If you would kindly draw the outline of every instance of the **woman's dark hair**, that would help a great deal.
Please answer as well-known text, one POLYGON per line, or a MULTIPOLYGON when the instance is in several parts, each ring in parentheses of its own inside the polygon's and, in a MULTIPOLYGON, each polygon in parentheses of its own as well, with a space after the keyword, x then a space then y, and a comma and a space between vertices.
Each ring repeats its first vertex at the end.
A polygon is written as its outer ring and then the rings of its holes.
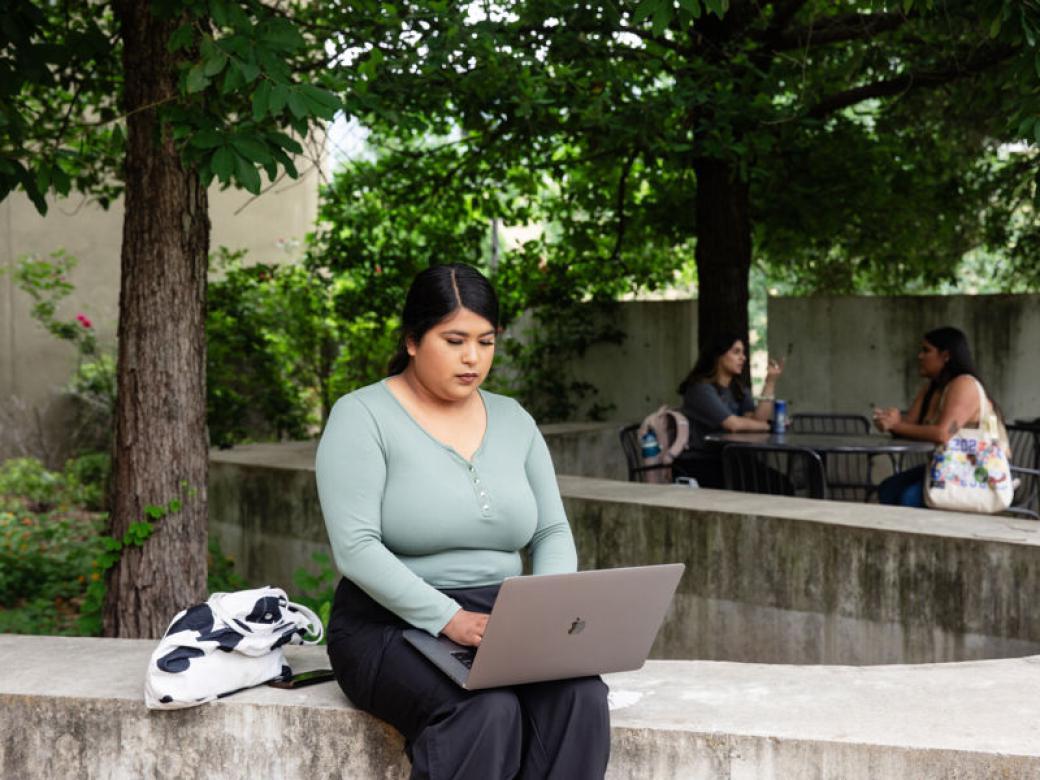
POLYGON ((407 293, 402 315, 398 348, 388 366, 388 376, 399 374, 405 370, 410 360, 406 347, 408 338, 417 344, 426 333, 438 323, 461 308, 466 308, 488 320, 497 331, 499 324, 499 304, 497 296, 490 282, 474 267, 460 263, 433 265, 416 275, 407 293))
POLYGON ((943 326, 924 333, 924 340, 942 352, 946 352, 950 355, 939 375, 931 381, 923 398, 918 421, 920 425, 924 420, 931 401, 936 392, 941 391, 953 379, 966 373, 982 382, 972 356, 967 337, 960 329, 950 326, 943 326))
MULTIPOLYGON (((732 348, 737 341, 744 343, 743 335, 733 332, 723 332, 713 337, 706 347, 701 350, 692 369, 678 387, 678 394, 683 395, 688 387, 698 382, 710 381, 715 375, 718 359, 732 348)), ((740 401, 744 398, 745 390, 741 381, 737 380, 731 383, 731 390, 736 400, 740 401)))

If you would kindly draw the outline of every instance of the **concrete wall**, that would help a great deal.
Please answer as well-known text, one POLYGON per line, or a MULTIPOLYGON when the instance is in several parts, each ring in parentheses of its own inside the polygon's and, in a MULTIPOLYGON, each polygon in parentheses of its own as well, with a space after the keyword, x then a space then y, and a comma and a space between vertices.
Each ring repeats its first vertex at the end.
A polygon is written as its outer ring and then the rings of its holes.
MULTIPOLYGON (((787 667, 709 662, 649 662, 642 670, 603 676, 610 689, 611 751, 607 780, 762 780, 798 778, 869 780, 876 778, 1036 778, 1040 769, 1036 737, 1040 706, 1034 692, 1040 682, 1038 658, 912 667, 787 667)), ((406 778, 409 771, 401 737, 390 726, 354 708, 333 682, 295 690, 254 688, 194 709, 149 713, 142 703, 142 683, 153 641, 0 635, 0 777, 30 780, 60 778, 218 778, 228 780, 339 778, 406 778)), ((287 647, 286 656, 296 672, 328 665, 323 647, 287 647)))
MULTIPOLYGON (((578 548, 582 569, 681 561, 689 567, 653 653, 654 658, 694 658, 773 663, 913 663, 1018 656, 1040 651, 1040 540, 1035 522, 873 505, 818 501, 561 476, 560 486, 578 548)), ((312 552, 329 550, 313 480, 313 458, 299 448, 289 451, 272 444, 263 449, 214 453, 210 466, 210 529, 249 581, 280 583, 291 590, 293 571, 309 564, 312 552)))
POLYGON ((908 407, 923 380, 917 374, 916 356, 923 333, 941 325, 954 325, 967 333, 979 370, 1008 418, 1040 417, 1040 295, 989 295, 981 296, 855 297, 771 298, 768 304, 768 348, 773 355, 789 355, 785 372, 776 392, 790 401, 793 411, 844 411, 870 415, 870 405, 908 407))
POLYGON ((550 452, 556 473, 574 475, 600 477, 610 479, 627 480, 627 464, 620 444, 618 423, 553 423, 539 426, 550 452))
POLYGON ((674 405, 679 402, 677 386, 690 370, 697 355, 697 305, 694 299, 650 301, 627 301, 618 305, 618 326, 627 336, 621 345, 597 344, 570 368, 573 376, 598 388, 597 402, 615 404, 607 419, 621 423, 640 420, 663 403, 674 405))
MULTIPOLYGON (((68 382, 77 362, 74 348, 56 339, 30 318, 31 299, 16 286, 8 270, 24 255, 34 254, 45 257, 62 248, 80 261, 70 278, 76 289, 59 310, 59 316, 70 319, 81 311, 91 319, 102 343, 113 348, 117 324, 123 208, 121 199, 106 211, 82 198, 51 199, 47 217, 41 217, 25 195, 15 192, 0 202, 0 406, 10 409, 15 404, 46 411, 58 391, 68 382)), ((313 168, 299 180, 270 191, 252 202, 248 192, 210 190, 211 250, 222 246, 249 250, 248 261, 284 262, 301 256, 303 236, 312 229, 317 210, 317 173, 313 168)), ((38 438, 37 431, 27 430, 16 436, 0 434, 0 459, 14 454, 12 440, 38 438)), ((45 436, 60 438, 62 409, 52 406, 45 436)), ((26 413, 17 415, 22 426, 33 427, 32 418, 26 413)))

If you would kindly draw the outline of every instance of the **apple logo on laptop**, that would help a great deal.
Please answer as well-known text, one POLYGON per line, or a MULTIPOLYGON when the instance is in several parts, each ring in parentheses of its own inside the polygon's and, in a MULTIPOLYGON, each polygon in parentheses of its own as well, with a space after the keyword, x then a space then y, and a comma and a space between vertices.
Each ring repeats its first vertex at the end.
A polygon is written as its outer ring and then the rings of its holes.
POLYGON ((568 631, 568 635, 576 635, 581 633, 584 629, 586 624, 580 617, 573 622, 568 631))

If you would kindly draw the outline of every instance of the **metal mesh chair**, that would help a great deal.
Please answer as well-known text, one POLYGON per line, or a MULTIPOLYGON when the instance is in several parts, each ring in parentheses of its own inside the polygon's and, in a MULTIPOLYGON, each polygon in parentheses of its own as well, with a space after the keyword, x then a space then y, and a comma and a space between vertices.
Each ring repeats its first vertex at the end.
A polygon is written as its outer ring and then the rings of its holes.
POLYGON ((726 489, 738 491, 772 495, 784 495, 823 499, 827 497, 827 483, 823 461, 816 452, 808 448, 745 444, 730 444, 723 448, 722 455, 723 470, 726 489))
POLYGON ((1003 514, 1030 518, 1034 520, 1040 520, 1040 470, 1016 466, 1011 466, 1011 478, 1016 481, 1017 485, 1011 505, 1003 514))
POLYGON ((647 472, 666 470, 667 482, 672 482, 672 470, 670 464, 661 464, 646 466, 642 463, 640 443, 638 439, 638 431, 641 423, 633 423, 619 429, 619 438, 625 457, 628 470, 628 482, 647 482, 646 476, 647 472))
MULTIPOLYGON (((851 501, 868 501, 877 490, 872 475, 873 456, 866 453, 826 453, 821 455, 825 469, 828 497, 832 499, 851 501)), ((866 416, 850 413, 829 413, 803 412, 792 415, 789 431, 795 433, 868 435, 870 431, 870 422, 866 416)))
POLYGON ((1010 460, 1013 465, 1031 469, 1040 469, 1040 427, 1032 425, 1014 424, 1006 426, 1011 447, 1010 460))

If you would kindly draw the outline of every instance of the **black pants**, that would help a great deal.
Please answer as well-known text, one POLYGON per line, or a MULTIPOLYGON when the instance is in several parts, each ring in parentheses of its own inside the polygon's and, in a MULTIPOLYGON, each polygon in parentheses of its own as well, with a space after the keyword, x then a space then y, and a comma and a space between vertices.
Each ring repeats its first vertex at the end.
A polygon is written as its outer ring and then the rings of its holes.
MULTIPOLYGON (((610 735, 607 687, 598 676, 470 692, 462 689, 410 645, 400 635, 410 626, 344 578, 337 588, 329 628, 327 652, 341 688, 355 705, 393 725, 406 738, 406 749, 412 764, 412 778, 493 780, 507 778, 576 780, 604 777, 609 755, 610 735)), ((498 591, 498 586, 444 591, 469 611, 490 612, 498 591)))

